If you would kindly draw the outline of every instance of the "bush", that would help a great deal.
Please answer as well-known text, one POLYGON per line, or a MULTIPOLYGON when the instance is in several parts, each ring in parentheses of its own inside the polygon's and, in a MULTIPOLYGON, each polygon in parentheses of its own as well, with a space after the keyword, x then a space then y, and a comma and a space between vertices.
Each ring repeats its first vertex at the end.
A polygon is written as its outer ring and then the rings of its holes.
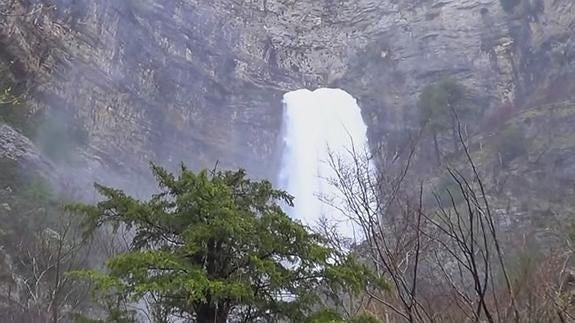
POLYGON ((497 148, 497 153, 503 166, 506 166, 510 162, 519 157, 524 155, 528 152, 526 139, 522 130, 520 127, 513 125, 504 129, 500 135, 496 146, 497 148))
POLYGON ((453 177, 449 174, 446 174, 440 178, 438 182, 435 186, 433 192, 435 196, 430 203, 435 203, 436 197, 440 201, 443 206, 448 207, 454 203, 457 205, 464 201, 464 197, 460 187, 453 177))
POLYGON ((521 0, 500 0, 501 5, 504 11, 508 13, 511 13, 514 9, 516 6, 520 4, 521 0))
POLYGON ((452 125, 452 108, 460 115, 462 111, 461 102, 464 97, 465 89, 455 81, 451 79, 447 79, 437 83, 426 86, 420 95, 419 100, 419 111, 420 123, 427 124, 435 131, 439 131, 447 129, 452 125))

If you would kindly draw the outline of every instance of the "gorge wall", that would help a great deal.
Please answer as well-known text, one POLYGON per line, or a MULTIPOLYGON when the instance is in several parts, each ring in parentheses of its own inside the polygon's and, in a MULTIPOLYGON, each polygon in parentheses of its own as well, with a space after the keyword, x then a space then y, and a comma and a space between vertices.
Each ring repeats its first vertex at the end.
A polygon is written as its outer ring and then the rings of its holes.
POLYGON ((117 170, 141 172, 149 159, 171 165, 183 161, 198 166, 211 166, 219 159, 224 165, 242 166, 259 176, 275 176, 278 163, 276 148, 281 126, 281 97, 285 92, 300 88, 341 87, 358 99, 368 126, 372 145, 384 144, 391 153, 405 131, 417 125, 415 106, 418 94, 424 86, 445 76, 453 77, 473 90, 473 100, 486 109, 494 110, 508 102, 527 107, 534 104, 568 99, 575 86, 575 4, 570 0, 523 0, 512 10, 504 11, 499 0, 216 0, 212 1, 194 0, 162 1, 158 0, 7 0, 0 5, 0 55, 19 86, 28 89, 27 98, 35 108, 62 112, 86 132, 86 141, 82 155, 90 167, 110 167, 117 170))

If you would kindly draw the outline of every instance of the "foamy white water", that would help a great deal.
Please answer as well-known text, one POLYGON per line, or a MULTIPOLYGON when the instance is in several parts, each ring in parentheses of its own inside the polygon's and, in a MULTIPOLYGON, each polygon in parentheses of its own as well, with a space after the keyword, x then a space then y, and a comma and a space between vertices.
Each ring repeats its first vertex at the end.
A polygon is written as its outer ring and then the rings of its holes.
POLYGON ((328 180, 336 176, 329 162, 330 151, 334 156, 344 159, 351 157, 349 152, 353 145, 354 149, 359 152, 367 151, 367 128, 362 118, 360 109, 355 99, 343 90, 335 89, 319 89, 315 91, 300 90, 284 94, 283 133, 284 145, 282 159, 282 167, 280 175, 280 183, 287 191, 295 197, 295 207, 289 211, 291 216, 312 227, 323 217, 336 224, 339 233, 349 238, 355 238, 358 232, 354 231, 353 223, 343 214, 330 204, 337 203, 341 198, 337 190, 328 180), (327 198, 332 203, 324 203, 327 198))

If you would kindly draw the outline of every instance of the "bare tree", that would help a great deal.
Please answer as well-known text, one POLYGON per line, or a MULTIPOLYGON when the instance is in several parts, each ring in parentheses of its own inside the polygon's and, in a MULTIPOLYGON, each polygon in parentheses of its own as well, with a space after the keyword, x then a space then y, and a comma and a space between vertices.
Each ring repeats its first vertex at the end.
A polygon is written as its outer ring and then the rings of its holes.
POLYGON ((418 274, 422 250, 426 244, 420 229, 423 224, 422 196, 423 186, 415 196, 411 196, 402 189, 415 151, 415 144, 412 144, 402 158, 386 158, 382 156, 376 161, 370 153, 356 151, 354 145, 348 152, 349 156, 336 156, 331 154, 328 162, 334 171, 335 177, 329 181, 337 190, 337 197, 330 200, 331 205, 347 216, 360 230, 359 236, 364 242, 355 247, 368 255, 367 261, 371 262, 378 275, 387 277, 395 291, 393 299, 387 299, 378 289, 369 289, 365 292, 370 298, 365 302, 369 304, 374 301, 385 305, 395 316, 411 322, 431 320, 430 314, 420 301, 417 294, 418 274), (379 162, 379 169, 385 168, 387 171, 375 172, 374 162, 379 162), (404 163, 398 163, 401 159, 404 163))
MULTIPOLYGON (((550 256, 546 260, 555 266, 538 265, 530 269, 530 281, 514 279, 508 267, 510 262, 501 239, 499 214, 492 210, 490 196, 462 133, 461 124, 457 126, 463 161, 458 167, 446 166, 446 173, 453 186, 441 189, 412 180, 408 173, 415 150, 415 143, 399 158, 389 158, 379 155, 377 161, 372 154, 349 149, 349 156, 331 156, 329 162, 336 175, 330 182, 338 191, 338 198, 328 200, 360 228, 362 241, 349 248, 363 254, 380 276, 389 280, 393 292, 375 289, 366 290, 367 299, 362 299, 358 306, 368 307, 378 304, 386 310, 382 317, 389 322, 403 321, 410 322, 568 322, 573 320, 569 285, 571 277, 567 271, 570 255, 550 256)), ((340 241, 334 237, 330 241, 340 241)))

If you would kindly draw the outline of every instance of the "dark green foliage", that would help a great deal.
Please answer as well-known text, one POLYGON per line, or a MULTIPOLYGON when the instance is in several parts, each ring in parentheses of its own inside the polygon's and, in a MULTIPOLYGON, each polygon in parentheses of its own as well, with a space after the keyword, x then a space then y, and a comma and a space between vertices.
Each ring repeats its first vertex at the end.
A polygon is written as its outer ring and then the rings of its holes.
POLYGON ((461 119, 461 113, 465 112, 462 108, 461 103, 465 92, 464 88, 452 79, 447 79, 438 83, 429 85, 423 90, 419 97, 420 123, 426 125, 435 131, 442 131, 448 129, 452 126, 453 114, 454 112, 458 114, 461 119))
POLYGON ((106 298, 103 305, 106 314, 104 319, 94 319, 82 314, 75 314, 72 320, 76 323, 137 323, 136 315, 136 311, 132 309, 127 309, 127 307, 116 303, 112 300, 113 296, 107 295, 110 296, 106 298))
POLYGON ((451 79, 446 79, 440 82, 426 86, 420 95, 418 105, 419 111, 419 119, 421 126, 429 129, 433 142, 433 146, 437 163, 440 164, 442 157, 441 137, 445 132, 450 131, 453 144, 453 150, 456 151, 459 147, 458 124, 466 120, 470 116, 470 111, 464 103, 465 93, 465 88, 451 79))
POLYGON ((380 321, 370 315, 364 313, 357 316, 353 318, 347 319, 343 319, 337 312, 333 311, 326 310, 321 312, 316 313, 304 321, 304 323, 379 323, 380 321))
POLYGON ((449 207, 453 205, 453 204, 457 205, 464 200, 464 197, 460 187, 451 174, 447 174, 440 178, 440 179, 434 190, 434 200, 432 203, 440 202, 444 207, 449 207))
POLYGON ((503 130, 500 134, 496 145, 497 153, 503 166, 506 166, 510 162, 519 157, 524 156, 528 152, 526 139, 522 130, 520 127, 514 125, 510 125, 503 130))
POLYGON ((292 204, 292 197, 282 191, 274 189, 268 181, 255 182, 247 179, 244 171, 206 172, 195 173, 182 166, 180 173, 176 176, 155 165, 153 170, 162 192, 143 202, 126 195, 121 191, 101 186, 96 187, 105 199, 95 206, 79 206, 75 208, 85 214, 87 228, 91 230, 109 224, 115 227, 124 226, 132 229, 135 235, 129 252, 114 257, 107 262, 108 273, 86 272, 77 274, 95 281, 98 291, 111 295, 124 295, 135 301, 152 296, 156 310, 163 316, 178 315, 196 322, 224 322, 229 318, 242 319, 248 322, 276 322, 284 320, 302 323, 317 305, 319 290, 343 286, 359 292, 370 276, 366 268, 348 260, 342 261, 343 265, 334 265, 344 256, 327 246, 321 236, 310 233, 305 227, 289 218, 280 208, 281 203, 292 204))
POLYGON ((342 322, 342 320, 341 315, 334 311, 327 310, 325 311, 318 312, 312 315, 305 320, 305 323, 324 323, 331 322, 336 323, 342 322))
POLYGON ((510 13, 513 11, 516 6, 520 4, 521 0, 500 0, 500 3, 502 7, 505 12, 510 13))

